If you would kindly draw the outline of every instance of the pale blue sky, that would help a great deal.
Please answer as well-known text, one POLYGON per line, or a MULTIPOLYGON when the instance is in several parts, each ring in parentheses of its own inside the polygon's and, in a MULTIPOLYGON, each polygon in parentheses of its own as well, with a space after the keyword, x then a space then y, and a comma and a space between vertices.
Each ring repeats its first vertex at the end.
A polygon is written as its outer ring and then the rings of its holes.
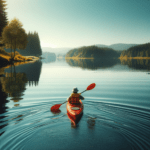
POLYGON ((41 42, 41 47, 75 47, 92 45, 97 44, 104 44, 108 45, 118 43, 132 43, 139 44, 146 43, 150 42, 150 0, 6 0, 8 5, 7 4, 8 19, 10 20, 15 17, 19 19, 23 24, 23 26, 27 33, 30 31, 34 32, 34 31, 38 32, 41 42))

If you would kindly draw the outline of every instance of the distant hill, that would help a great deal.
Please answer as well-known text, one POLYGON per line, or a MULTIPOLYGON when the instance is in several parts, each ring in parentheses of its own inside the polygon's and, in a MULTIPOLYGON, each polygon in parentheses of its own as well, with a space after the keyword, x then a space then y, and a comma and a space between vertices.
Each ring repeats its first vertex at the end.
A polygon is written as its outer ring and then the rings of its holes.
POLYGON ((137 46, 139 44, 129 44, 117 43, 119 44, 105 45, 98 44, 95 46, 102 47, 106 47, 111 48, 118 51, 126 50, 134 46, 137 46))
POLYGON ((88 47, 83 47, 76 49, 78 48, 69 51, 66 55, 66 57, 70 57, 85 58, 107 58, 111 59, 109 58, 119 57, 121 53, 114 50, 110 48, 103 47, 103 48, 95 46, 86 46, 88 47))
MULTIPOLYGON (((104 48, 108 47, 106 48, 111 48, 118 51, 126 50, 131 47, 134 46, 138 45, 136 44, 125 44, 122 43, 118 44, 107 45, 101 44, 96 44, 95 46, 103 48, 106 47, 104 48)), ((42 51, 45 52, 50 52, 55 53, 58 57, 59 53, 61 55, 66 55, 68 51, 74 49, 72 48, 67 47, 65 48, 56 48, 46 47, 42 47, 42 51)), ((75 47, 78 48, 82 48, 80 47, 75 47)))
POLYGON ((127 50, 122 51, 121 56, 122 57, 126 56, 129 57, 150 57, 150 43, 145 43, 147 44, 143 44, 132 47, 127 50))

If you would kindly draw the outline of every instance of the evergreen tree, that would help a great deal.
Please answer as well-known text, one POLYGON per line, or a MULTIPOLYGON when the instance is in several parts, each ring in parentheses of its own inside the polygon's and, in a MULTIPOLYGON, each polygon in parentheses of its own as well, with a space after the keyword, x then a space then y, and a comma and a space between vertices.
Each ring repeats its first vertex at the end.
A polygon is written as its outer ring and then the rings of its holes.
MULTIPOLYGON (((20 52, 17 48, 17 50, 21 55, 28 56, 41 56, 42 54, 42 50, 41 48, 39 36, 37 32, 31 33, 33 32, 29 32, 27 35, 27 42, 28 42, 26 47, 25 50, 21 51, 20 52)), ((4 50, 6 50, 6 52, 11 52, 11 49, 8 48, 4 50)))
POLYGON ((145 43, 147 44, 143 44, 132 47, 127 50, 125 50, 121 53, 121 57, 125 56, 130 57, 150 57, 150 43, 145 43))
POLYGON ((25 51, 21 52, 22 55, 26 55, 33 56, 31 55, 37 56, 41 56, 42 54, 42 49, 41 48, 39 36, 37 32, 31 33, 33 32, 29 32, 27 36, 28 36, 28 43, 25 51))
POLYGON ((7 2, 3 0, 0 0, 0 38, 2 36, 2 32, 4 27, 7 25, 7 19, 8 21, 7 16, 7 15, 5 11, 7 9, 5 8, 7 4, 4 4, 7 2))

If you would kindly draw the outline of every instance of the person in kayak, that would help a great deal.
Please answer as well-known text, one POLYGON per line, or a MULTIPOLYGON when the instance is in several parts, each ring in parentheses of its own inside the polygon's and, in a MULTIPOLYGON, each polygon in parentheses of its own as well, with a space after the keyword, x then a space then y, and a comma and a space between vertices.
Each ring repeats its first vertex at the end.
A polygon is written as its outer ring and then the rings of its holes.
POLYGON ((77 88, 73 88, 72 92, 73 92, 68 99, 67 99, 69 103, 76 105, 80 104, 80 100, 84 100, 84 98, 85 97, 81 96, 81 93, 77 93, 78 91, 78 89, 77 88))

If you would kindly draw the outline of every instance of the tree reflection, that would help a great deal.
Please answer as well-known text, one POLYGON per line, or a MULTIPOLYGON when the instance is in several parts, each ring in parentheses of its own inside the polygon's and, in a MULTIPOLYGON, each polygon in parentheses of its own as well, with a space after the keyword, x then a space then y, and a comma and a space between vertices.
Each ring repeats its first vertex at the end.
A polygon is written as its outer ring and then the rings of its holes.
POLYGON ((2 86, 0 82, 0 115, 1 113, 0 118, 0 136, 5 132, 1 130, 3 128, 8 125, 3 123, 6 122, 2 120, 7 116, 1 114, 4 114, 6 111, 7 107, 4 105, 9 101, 6 100, 7 96, 7 94, 6 93, 2 91, 2 86))
POLYGON ((23 120, 23 116, 25 115, 17 115, 19 116, 13 118, 11 119, 15 121, 15 124, 18 124, 20 120, 21 122, 23 120))
POLYGON ((70 59, 66 59, 66 61, 70 66, 79 67, 85 69, 95 70, 100 69, 109 68, 114 66, 118 63, 120 63, 120 60, 116 59, 75 59, 77 60, 70 59))
POLYGON ((13 70, 14 74, 16 72, 18 72, 26 74, 26 78, 27 76, 29 86, 37 86, 39 81, 40 75, 41 74, 42 62, 40 61, 35 61, 37 62, 25 64, 13 67, 13 66, 9 68, 7 68, 6 67, 5 72, 10 73, 12 73, 13 70))
POLYGON ((122 65, 129 65, 127 66, 134 69, 143 70, 150 70, 150 59, 126 59, 128 60, 122 59, 121 62, 122 65))
POLYGON ((2 68, 0 68, 0 77, 3 77, 4 75, 4 67, 2 68))
MULTIPOLYGON (((6 93, 8 93, 8 96, 13 98, 10 100, 14 100, 12 101, 17 102, 22 99, 21 97, 26 88, 25 89, 26 84, 28 81, 28 80, 25 73, 16 73, 15 70, 15 65, 14 68, 14 72, 9 73, 5 73, 5 78, 4 76, 1 80, 2 86, 2 90, 6 93)), ((12 67, 11 68, 12 70, 12 67)))
POLYGON ((70 59, 66 59, 66 61, 70 66, 83 68, 84 69, 88 69, 93 70, 102 69, 111 68, 118 64, 125 65, 126 65, 130 68, 140 70, 150 70, 150 59, 130 59, 124 60, 126 59, 119 59, 121 60, 117 59, 74 59, 76 60, 70 59))
MULTIPOLYGON (((12 66, 12 65, 8 68, 0 68, 0 115, 0 132, 0 136, 6 131, 2 130, 1 129, 8 125, 6 122, 6 118, 4 121, 5 115, 6 110, 7 112, 8 107, 6 107, 6 103, 9 102, 7 99, 9 97, 15 102, 14 107, 18 107, 20 103, 16 103, 23 99, 22 96, 23 96, 26 89, 26 86, 27 84, 32 85, 38 85, 38 83, 40 76, 42 64, 39 60, 38 62, 27 64, 22 65, 18 66, 12 66)), ((23 115, 21 114, 14 118, 12 118, 16 120, 16 124, 17 123, 23 119, 23 115)))

